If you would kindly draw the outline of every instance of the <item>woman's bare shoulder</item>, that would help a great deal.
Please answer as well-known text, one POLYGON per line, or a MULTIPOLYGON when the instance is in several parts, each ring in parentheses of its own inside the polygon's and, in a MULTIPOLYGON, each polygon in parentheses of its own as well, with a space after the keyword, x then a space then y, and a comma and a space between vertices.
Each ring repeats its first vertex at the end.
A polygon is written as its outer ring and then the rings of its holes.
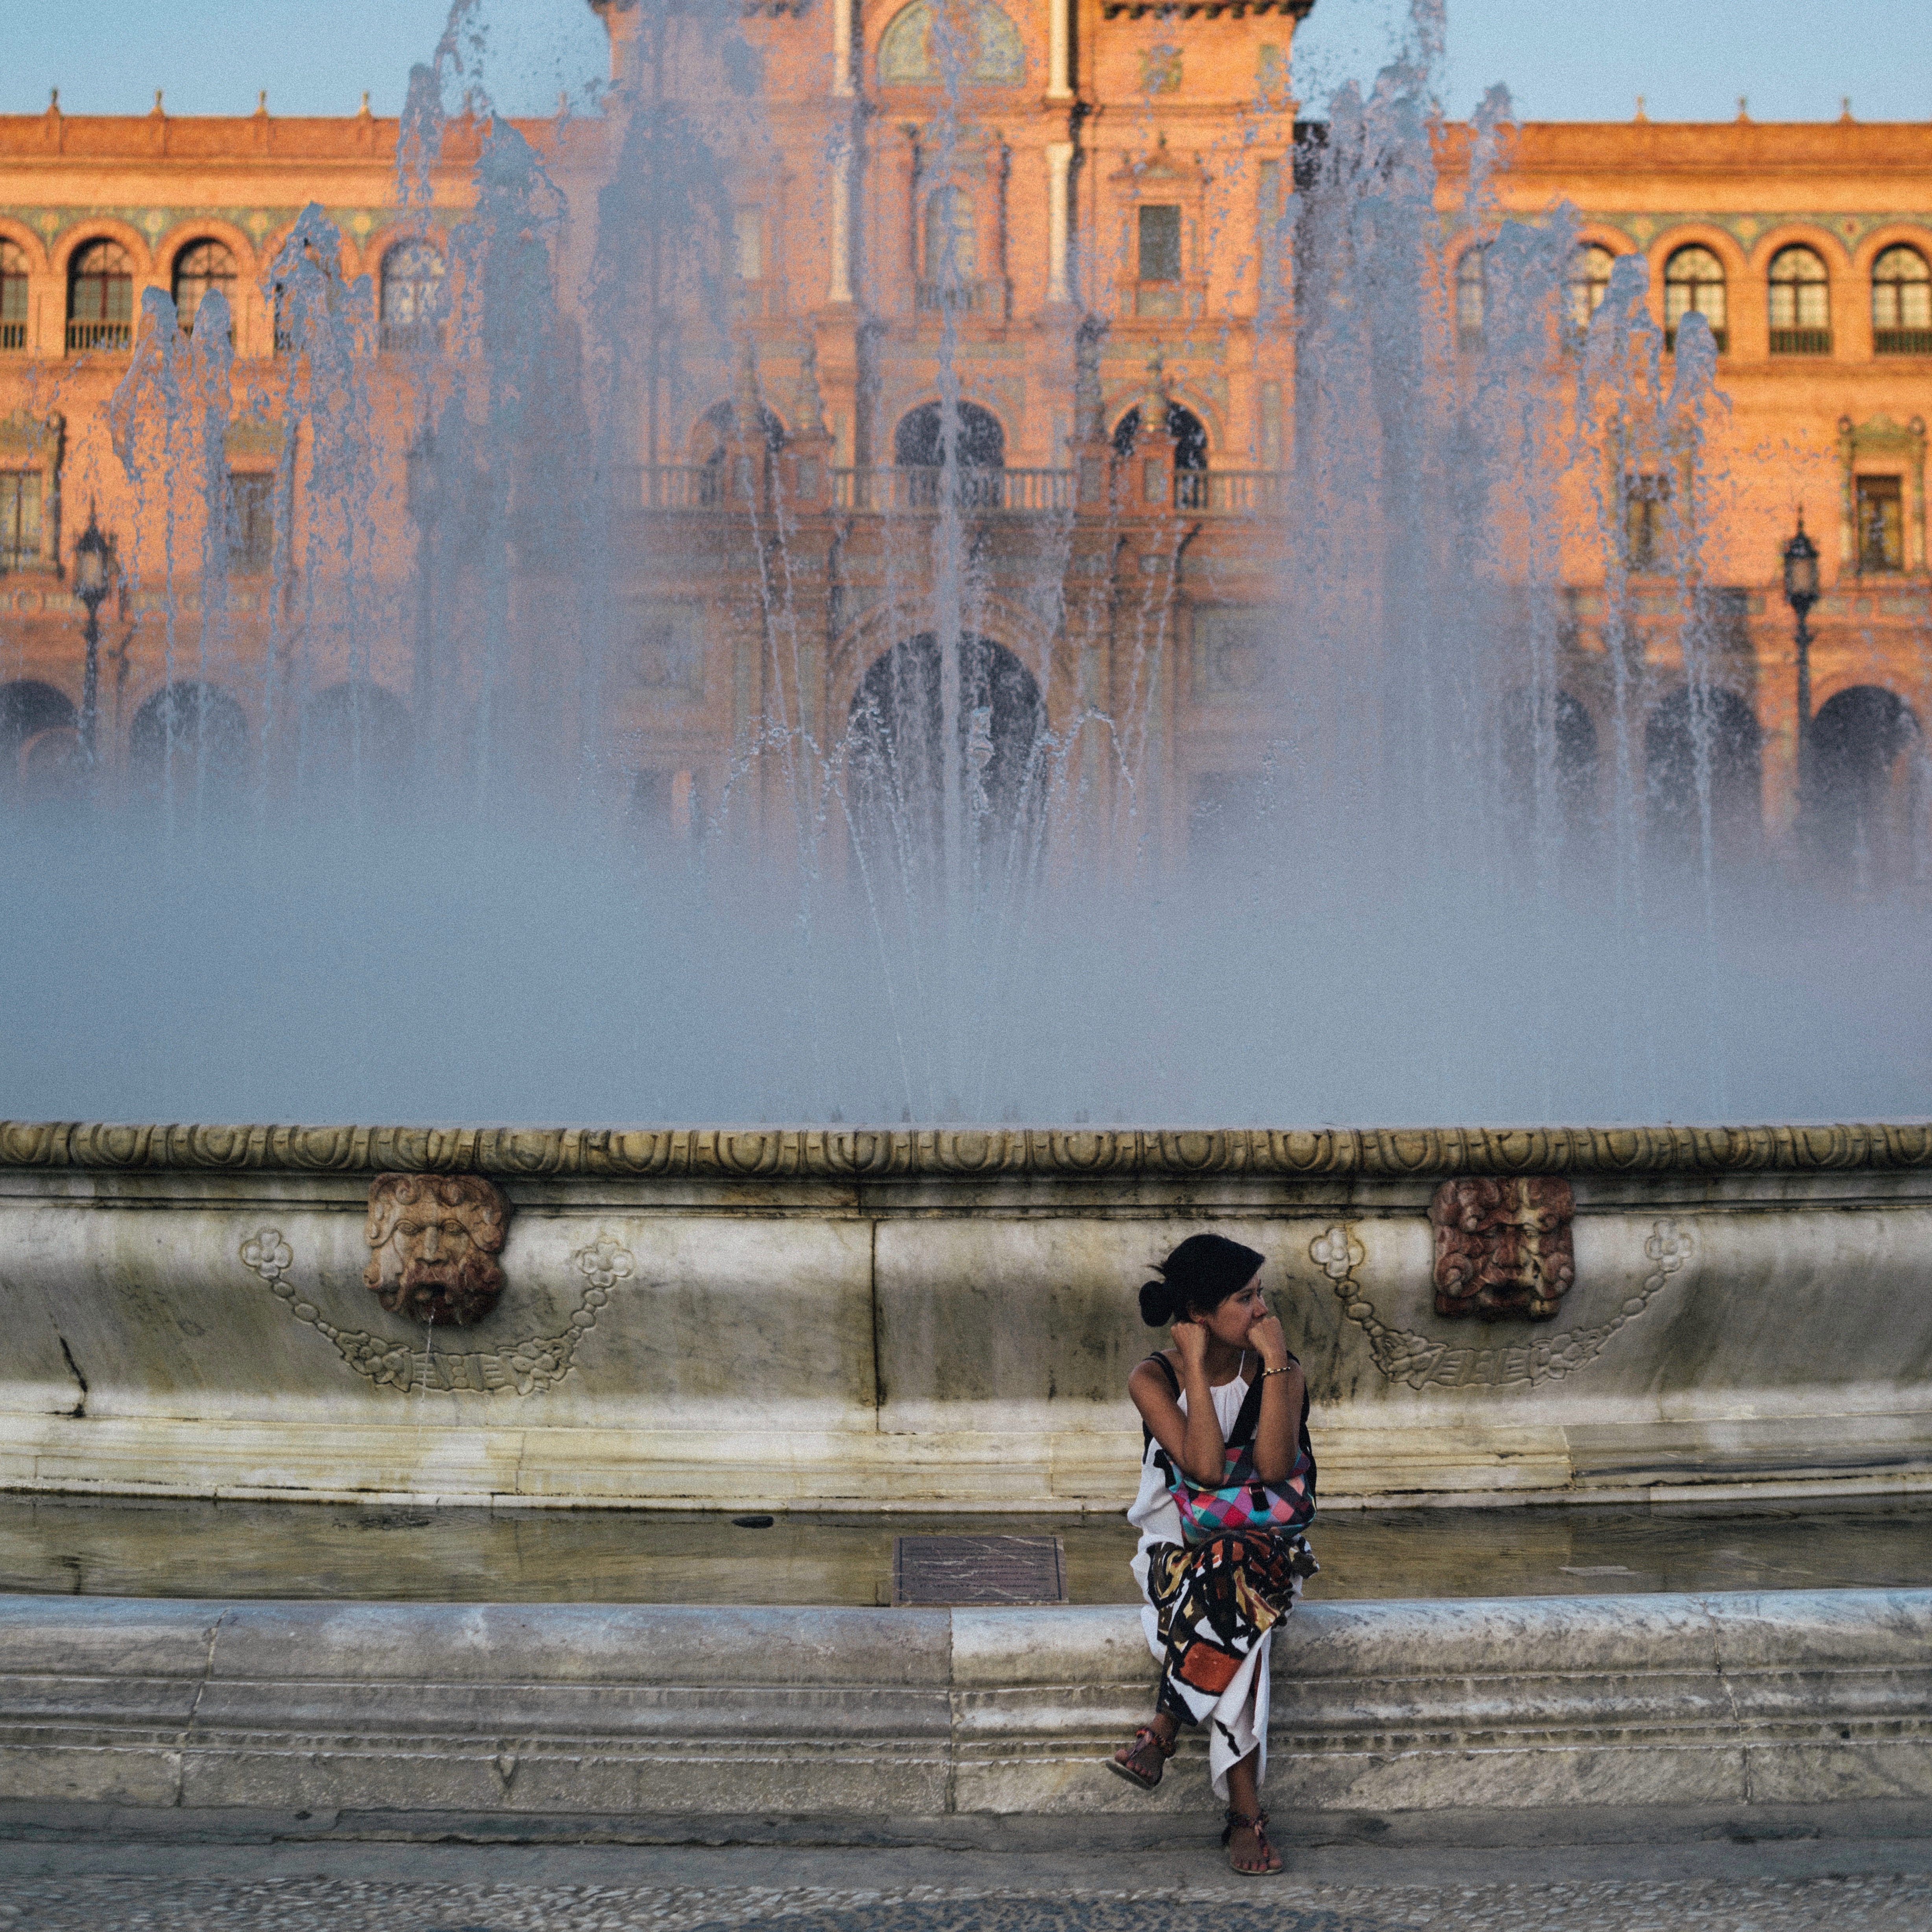
POLYGON ((1174 1386, 1168 1375, 1163 1374, 1157 1364, 1164 1360, 1172 1368, 1178 1368, 1178 1351, 1171 1348, 1155 1352, 1138 1363, 1130 1375, 1130 1388, 1137 1383, 1173 1395, 1174 1386))

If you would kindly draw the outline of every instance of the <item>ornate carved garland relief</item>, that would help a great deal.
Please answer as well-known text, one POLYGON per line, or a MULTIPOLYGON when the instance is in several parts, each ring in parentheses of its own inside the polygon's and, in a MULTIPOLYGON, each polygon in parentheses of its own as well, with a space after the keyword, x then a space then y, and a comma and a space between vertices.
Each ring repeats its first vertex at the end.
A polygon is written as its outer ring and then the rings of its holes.
POLYGON ((1367 1253, 1351 1223, 1333 1225, 1310 1241, 1310 1258, 1329 1279, 1348 1317, 1366 1332, 1376 1365, 1387 1378, 1417 1390, 1536 1386, 1562 1379, 1594 1362, 1612 1336, 1643 1310, 1694 1252, 1691 1235, 1672 1220, 1657 1220, 1644 1248, 1652 1269, 1610 1320, 1589 1328, 1573 1328, 1504 1346, 1458 1346, 1393 1326, 1382 1320, 1354 1276, 1367 1253))
POLYGON ((631 1252, 608 1237, 572 1252, 569 1264, 586 1284, 564 1328, 556 1334, 530 1335, 489 1349, 437 1350, 434 1343, 434 1324, 426 1327, 424 1347, 338 1327, 323 1316, 316 1301, 300 1292, 291 1277, 294 1252, 278 1229, 266 1226, 240 1244, 240 1261, 286 1306, 297 1321, 316 1330, 334 1345, 349 1367, 370 1383, 406 1394, 412 1390, 526 1396, 554 1388, 571 1372, 578 1345, 593 1326, 614 1288, 636 1276, 636 1262, 631 1252))

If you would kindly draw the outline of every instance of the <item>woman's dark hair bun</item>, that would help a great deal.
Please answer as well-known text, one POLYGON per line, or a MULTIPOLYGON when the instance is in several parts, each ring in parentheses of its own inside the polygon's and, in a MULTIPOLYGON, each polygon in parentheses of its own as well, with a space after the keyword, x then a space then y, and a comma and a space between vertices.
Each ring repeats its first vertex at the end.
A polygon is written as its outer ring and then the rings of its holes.
POLYGON ((1156 1328, 1170 1324, 1176 1312, 1174 1292, 1166 1282, 1151 1280, 1143 1285, 1139 1292, 1139 1307, 1142 1319, 1148 1326, 1156 1328))
POLYGON ((1155 1269, 1163 1279, 1147 1282, 1138 1292, 1142 1320, 1151 1328, 1168 1324, 1184 1314, 1212 1312, 1226 1297, 1244 1286, 1264 1262, 1263 1255, 1219 1234, 1202 1233, 1187 1237, 1155 1269))

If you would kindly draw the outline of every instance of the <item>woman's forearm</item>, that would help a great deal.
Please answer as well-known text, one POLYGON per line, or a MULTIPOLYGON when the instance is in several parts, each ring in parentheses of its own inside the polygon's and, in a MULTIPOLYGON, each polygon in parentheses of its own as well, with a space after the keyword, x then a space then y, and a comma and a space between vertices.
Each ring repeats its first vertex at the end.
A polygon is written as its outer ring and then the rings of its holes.
POLYGON ((1183 1460, 1186 1475, 1197 1487, 1219 1485, 1225 1468, 1225 1443, 1204 1370, 1188 1371, 1184 1377, 1188 1400, 1183 1444, 1183 1460))
POLYGON ((1264 1483, 1277 1484, 1286 1481, 1293 1466, 1303 1384, 1300 1370, 1291 1364, 1285 1372, 1268 1374, 1264 1379, 1252 1451, 1255 1472, 1264 1483))

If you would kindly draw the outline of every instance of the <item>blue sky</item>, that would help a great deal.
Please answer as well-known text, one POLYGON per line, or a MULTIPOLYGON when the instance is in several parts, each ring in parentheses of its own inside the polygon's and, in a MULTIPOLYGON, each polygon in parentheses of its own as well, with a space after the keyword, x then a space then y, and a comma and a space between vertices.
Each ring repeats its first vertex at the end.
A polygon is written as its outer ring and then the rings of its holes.
MULTIPOLYGON (((1932 42, 1923 0, 1450 0, 1449 57, 1442 94, 1450 111, 1466 114, 1491 82, 1508 83, 1523 118, 1627 119, 1641 92, 1653 119, 1730 119, 1742 94, 1759 120, 1833 118, 1845 94, 1860 119, 1932 119, 1932 42)), ((8 56, 0 64, 0 112, 38 112, 53 85, 74 112, 145 112, 159 86, 172 111, 246 113, 265 87, 274 112, 353 112, 366 88, 376 112, 394 113, 400 104, 409 67, 434 48, 447 0, 5 0, 8 56)), ((484 70, 494 97, 513 112, 547 112, 566 88, 575 94, 605 70, 602 28, 582 0, 481 0, 491 36, 484 70)), ((1407 14, 1406 0, 1319 0, 1296 40, 1298 89, 1312 109, 1344 79, 1369 75, 1389 54, 1407 14)))

